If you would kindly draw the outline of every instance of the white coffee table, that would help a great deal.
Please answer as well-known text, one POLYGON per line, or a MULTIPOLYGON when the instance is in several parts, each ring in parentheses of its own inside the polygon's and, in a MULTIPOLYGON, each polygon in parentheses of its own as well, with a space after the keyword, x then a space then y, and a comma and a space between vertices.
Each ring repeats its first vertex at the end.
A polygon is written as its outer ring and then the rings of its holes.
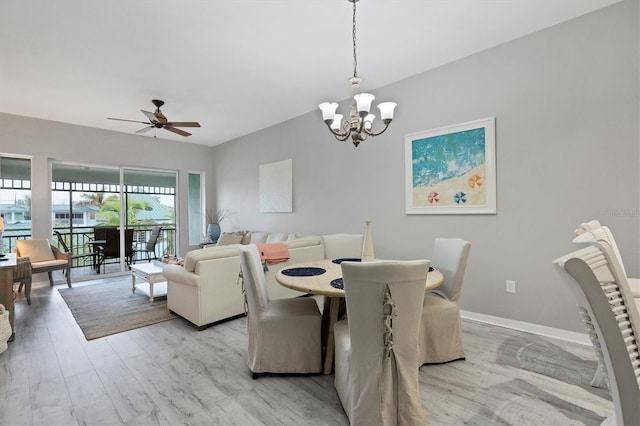
POLYGON ((132 292, 135 293, 137 289, 149 296, 150 303, 154 302, 154 297, 159 296, 163 296, 167 294, 167 284, 165 279, 162 274, 162 266, 151 261, 150 263, 136 264, 131 265, 132 279, 132 292), (136 283, 136 278, 139 278, 146 281, 144 282, 136 283))

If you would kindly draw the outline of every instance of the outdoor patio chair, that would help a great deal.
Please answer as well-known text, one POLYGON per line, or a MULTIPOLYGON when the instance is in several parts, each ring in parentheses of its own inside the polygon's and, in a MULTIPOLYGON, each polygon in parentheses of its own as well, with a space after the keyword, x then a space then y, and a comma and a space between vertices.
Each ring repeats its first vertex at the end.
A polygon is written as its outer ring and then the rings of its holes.
MULTIPOLYGON (((83 250, 88 246, 72 246, 70 249, 60 232, 56 230, 53 231, 57 238, 59 248, 66 252, 71 253, 72 267, 74 259, 82 259, 82 265, 86 265, 86 259, 90 258, 93 266, 95 264, 97 253, 93 248, 88 251, 83 250), (78 249, 82 249, 81 253, 78 249)), ((95 247, 94 245, 89 247, 95 247)))
MULTIPOLYGON (((105 242, 104 246, 99 246, 97 270, 99 271, 101 266, 103 268, 103 272, 106 272, 105 261, 109 259, 120 259, 120 230, 116 229, 107 229, 105 237, 105 242)), ((125 229, 125 261, 129 266, 132 262, 134 253, 133 244, 133 229, 125 229)))
POLYGON ((137 253, 145 253, 147 261, 151 261, 153 259, 157 259, 158 257, 155 249, 161 230, 161 226, 156 226, 151 229, 151 234, 149 240, 145 243, 144 248, 136 249, 135 251, 136 255, 135 259, 137 260, 137 253))

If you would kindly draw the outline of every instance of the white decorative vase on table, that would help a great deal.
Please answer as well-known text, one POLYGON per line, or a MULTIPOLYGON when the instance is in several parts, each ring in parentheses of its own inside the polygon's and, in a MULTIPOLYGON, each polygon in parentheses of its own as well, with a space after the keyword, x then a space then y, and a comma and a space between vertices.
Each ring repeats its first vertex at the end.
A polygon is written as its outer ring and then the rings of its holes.
POLYGON ((365 220, 366 228, 364 236, 362 252, 361 257, 361 262, 372 261, 375 259, 371 225, 372 221, 370 220, 365 220))

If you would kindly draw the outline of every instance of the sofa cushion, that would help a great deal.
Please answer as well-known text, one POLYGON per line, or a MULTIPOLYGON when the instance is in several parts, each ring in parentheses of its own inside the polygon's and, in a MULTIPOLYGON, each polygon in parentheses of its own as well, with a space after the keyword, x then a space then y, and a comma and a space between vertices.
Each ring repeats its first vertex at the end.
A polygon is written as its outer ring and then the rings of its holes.
POLYGON ((266 243, 267 241, 268 232, 258 231, 252 231, 251 234, 250 240, 249 244, 257 244, 266 243))
POLYGON ((266 240, 266 243, 275 243, 286 242, 288 237, 288 233, 269 233, 266 240))
POLYGON ((285 243, 289 249, 293 249, 297 248, 314 246, 321 245, 322 241, 321 237, 317 236, 312 236, 302 236, 299 238, 289 241, 285 243))
POLYGON ((251 243, 251 239, 252 231, 244 231, 244 235, 242 239, 241 244, 246 245, 251 243))
POLYGON ((44 261, 34 262, 31 263, 33 270, 49 268, 59 266, 67 266, 69 265, 69 261, 64 259, 56 259, 52 260, 48 260, 44 261))
POLYGON ((30 240, 16 240, 16 246, 21 257, 29 257, 32 263, 35 262, 50 261, 56 259, 49 242, 47 239, 32 239, 30 240))
POLYGON ((242 232, 223 232, 219 238, 216 246, 228 245, 233 244, 240 244, 245 234, 246 233, 242 232))

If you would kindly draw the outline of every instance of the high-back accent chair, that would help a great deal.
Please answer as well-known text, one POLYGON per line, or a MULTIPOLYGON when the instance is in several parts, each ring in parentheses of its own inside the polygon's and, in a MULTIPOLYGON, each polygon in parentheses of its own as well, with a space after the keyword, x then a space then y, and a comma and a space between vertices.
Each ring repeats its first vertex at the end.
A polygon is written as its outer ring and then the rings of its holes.
POLYGON ((344 409, 352 425, 424 425, 424 414, 420 398, 418 336, 425 285, 429 264, 428 260, 413 261, 342 262, 343 282, 345 292, 348 320, 334 323, 335 346, 335 386, 344 409))
POLYGON ((264 271, 259 253, 255 243, 239 247, 241 268, 248 309, 248 365, 253 374, 253 379, 257 378, 259 373, 319 373, 322 369, 321 334, 321 316, 316 301, 312 298, 298 298, 270 300, 267 291, 264 271))
POLYGON ((65 274, 68 287, 71 288, 70 272, 71 264, 71 254, 60 251, 57 247, 51 245, 48 239, 40 238, 35 239, 26 240, 16 239, 16 246, 14 250, 18 258, 23 257, 27 257, 30 259, 32 272, 34 274, 47 272, 51 287, 54 284, 52 272, 56 270, 63 270, 65 274))
POLYGON ((145 253, 147 261, 151 261, 153 259, 157 259, 157 255, 155 249, 161 230, 161 226, 156 226, 151 229, 150 239, 145 243, 144 248, 140 249, 136 249, 135 252, 145 253))
POLYGON ((430 363, 441 363, 465 358, 462 340, 462 332, 460 314, 460 302, 467 262, 471 246, 470 242, 457 238, 435 238, 432 259, 432 266, 443 274, 444 280, 441 286, 424 295, 419 344, 420 350, 421 364, 430 363))
POLYGON ((340 234, 322 235, 322 236, 326 259, 351 258, 360 258, 362 253, 363 245, 363 234, 354 234, 338 233, 340 234))
POLYGON ((589 246, 558 259, 552 262, 557 266, 564 281, 572 290, 576 298, 578 309, 587 328, 599 361, 604 365, 615 410, 614 416, 605 420, 602 424, 633 425, 640 425, 640 354, 639 350, 640 338, 640 319, 637 310, 632 308, 634 302, 623 269, 610 245, 603 241, 598 241, 589 246))

